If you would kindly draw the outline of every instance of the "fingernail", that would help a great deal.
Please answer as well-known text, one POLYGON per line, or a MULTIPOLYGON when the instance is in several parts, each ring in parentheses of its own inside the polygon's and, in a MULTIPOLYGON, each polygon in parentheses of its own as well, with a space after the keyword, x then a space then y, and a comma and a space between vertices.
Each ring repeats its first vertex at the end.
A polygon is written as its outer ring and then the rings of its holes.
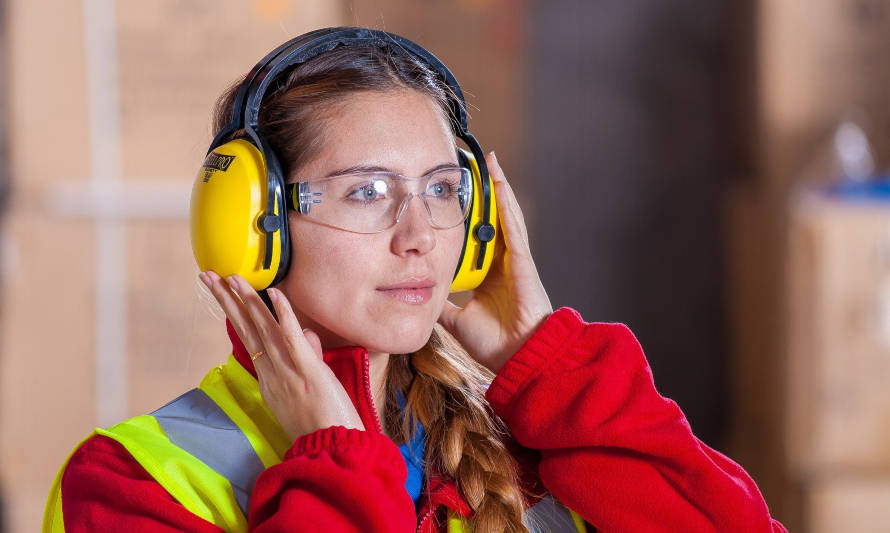
POLYGON ((199 278, 202 283, 209 288, 211 288, 210 280, 209 280, 207 275, 203 272, 199 273, 199 278))
POLYGON ((228 284, 233 290, 237 291, 240 289, 240 285, 237 279, 236 279, 234 275, 233 275, 226 278, 228 284))
POLYGON ((496 163, 498 162, 496 154, 494 150, 492 150, 491 153, 492 157, 496 163))

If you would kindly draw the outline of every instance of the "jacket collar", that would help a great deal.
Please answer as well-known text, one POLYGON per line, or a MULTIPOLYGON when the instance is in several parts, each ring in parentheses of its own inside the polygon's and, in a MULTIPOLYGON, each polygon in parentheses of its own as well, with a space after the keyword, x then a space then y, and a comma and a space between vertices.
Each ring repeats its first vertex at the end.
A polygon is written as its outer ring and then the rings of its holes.
MULTIPOLYGON (((323 351, 323 358, 343 386, 356 408, 366 428, 382 433, 380 422, 373 404, 370 388, 368 368, 368 355, 366 350, 359 346, 346 346, 323 351)), ((452 480, 444 479, 434 473, 426 472, 429 476, 421 498, 423 503, 419 511, 419 516, 421 520, 440 506, 444 505, 465 517, 470 516, 470 508, 460 495, 456 485, 452 480)), ((250 355, 240 339, 230 321, 226 319, 227 332, 232 344, 232 352, 235 359, 256 379, 257 375, 250 355)), ((429 528, 424 527, 423 531, 434 531, 433 520, 428 520, 429 528)))

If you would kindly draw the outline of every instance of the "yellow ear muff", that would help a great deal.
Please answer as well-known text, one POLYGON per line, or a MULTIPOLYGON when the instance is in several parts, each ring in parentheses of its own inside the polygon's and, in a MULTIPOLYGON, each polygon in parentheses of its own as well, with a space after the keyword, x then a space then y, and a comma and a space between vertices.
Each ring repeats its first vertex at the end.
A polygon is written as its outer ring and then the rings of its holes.
MULTIPOLYGON (((191 244, 196 261, 201 271, 212 270, 223 277, 238 274, 257 290, 266 288, 273 282, 281 262, 281 244, 280 235, 273 239, 271 268, 263 270, 263 255, 266 235, 261 228, 261 217, 266 209, 267 200, 266 167, 261 152, 247 140, 236 139, 213 149, 204 162, 193 185, 190 204, 191 244)), ((275 206, 276 212, 282 206, 275 206)))
MULTIPOLYGON (((477 161, 471 152, 459 148, 459 151, 467 161, 473 177, 473 196, 467 221, 465 225, 466 230, 463 250, 456 273, 451 285, 450 292, 457 292, 475 289, 481 284, 489 270, 494 256, 496 237, 489 242, 486 248, 481 268, 476 268, 481 244, 475 232, 476 227, 484 221, 484 197, 481 174, 477 161)), ((496 236, 498 231, 498 215, 494 187, 489 176, 485 177, 489 180, 490 210, 488 223, 492 225, 496 236)))

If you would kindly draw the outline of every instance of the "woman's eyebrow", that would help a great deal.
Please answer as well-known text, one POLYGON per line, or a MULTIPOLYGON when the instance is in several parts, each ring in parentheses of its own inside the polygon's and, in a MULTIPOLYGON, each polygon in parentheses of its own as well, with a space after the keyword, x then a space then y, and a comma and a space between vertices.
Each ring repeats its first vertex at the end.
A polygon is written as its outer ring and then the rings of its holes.
MULTIPOLYGON (((326 178, 357 173, 378 172, 385 172, 394 174, 398 174, 390 168, 378 166, 360 165, 349 167, 337 170, 324 176, 326 178)), ((459 168, 459 164, 448 162, 450 163, 441 163, 429 169, 422 175, 425 176, 436 171, 449 168, 459 168)))

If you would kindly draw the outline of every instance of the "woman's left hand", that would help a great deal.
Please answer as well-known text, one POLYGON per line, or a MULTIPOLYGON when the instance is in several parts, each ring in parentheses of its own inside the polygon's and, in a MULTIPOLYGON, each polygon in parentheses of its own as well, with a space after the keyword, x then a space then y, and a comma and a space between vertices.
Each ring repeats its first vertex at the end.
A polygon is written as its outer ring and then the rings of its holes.
POLYGON ((485 159, 494 184, 500 225, 497 246, 491 268, 480 286, 475 289, 472 299, 462 308, 447 301, 438 321, 457 339, 473 358, 496 374, 507 361, 525 342, 554 310, 542 284, 530 253, 527 230, 521 209, 492 151, 485 159))

